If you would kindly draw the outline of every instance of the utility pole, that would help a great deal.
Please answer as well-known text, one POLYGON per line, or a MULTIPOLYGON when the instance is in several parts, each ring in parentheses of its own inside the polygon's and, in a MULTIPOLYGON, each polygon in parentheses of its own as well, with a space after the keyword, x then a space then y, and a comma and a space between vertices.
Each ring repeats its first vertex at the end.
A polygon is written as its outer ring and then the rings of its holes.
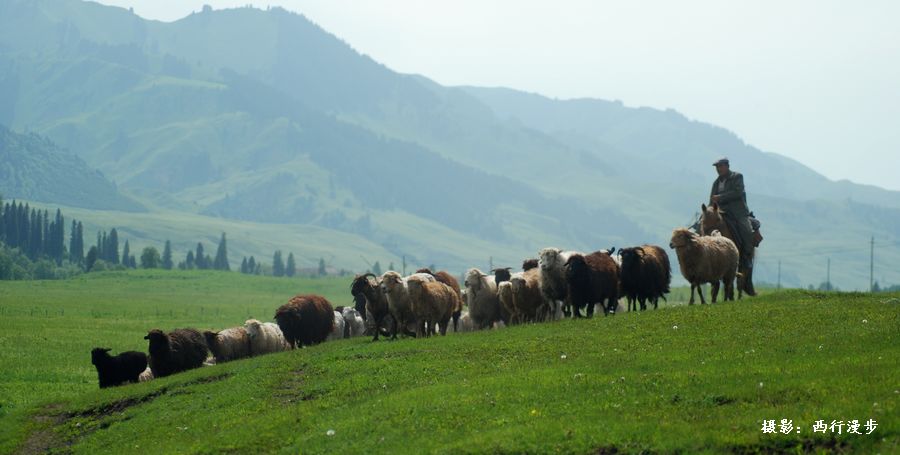
POLYGON ((489 258, 489 270, 493 271, 494 267, 493 262, 493 258, 491 255, 489 258))
POLYGON ((778 268, 777 289, 781 289, 781 261, 779 258, 778 264, 778 268))
POLYGON ((874 236, 872 236, 870 243, 870 292, 874 292, 874 236))
POLYGON ((830 256, 827 260, 827 271, 826 286, 826 290, 829 290, 828 291, 832 290, 832 285, 830 279, 830 256))
POLYGON ((403 276, 406 276, 406 272, 407 266, 406 259, 405 255, 402 255, 402 264, 403 276))

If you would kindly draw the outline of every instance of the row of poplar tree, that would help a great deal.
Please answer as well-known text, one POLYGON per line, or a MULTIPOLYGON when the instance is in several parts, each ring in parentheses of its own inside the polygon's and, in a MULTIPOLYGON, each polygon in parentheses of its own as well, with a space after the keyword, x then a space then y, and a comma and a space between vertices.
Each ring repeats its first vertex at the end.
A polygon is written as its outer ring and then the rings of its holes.
MULTIPOLYGON (((70 235, 66 246, 65 219, 58 208, 52 217, 49 211, 32 208, 26 203, 9 202, 5 203, 0 198, 0 243, 19 251, 31 261, 50 260, 61 266, 64 260, 76 265, 85 271, 100 270, 111 268, 131 268, 196 269, 204 269, 230 271, 227 250, 226 234, 222 233, 214 256, 207 254, 202 243, 198 242, 196 248, 187 252, 183 261, 174 264, 171 242, 167 240, 161 253, 153 246, 144 248, 138 257, 132 253, 129 241, 125 240, 120 255, 120 240, 118 231, 114 228, 109 231, 98 231, 96 242, 85 251, 83 223, 76 220, 71 221, 70 235)), ((282 259, 282 251, 275 251, 271 271, 266 268, 265 272, 277 276, 293 277, 298 273, 293 253, 289 254, 286 264, 282 259)), ((252 257, 243 259, 240 272, 250 274, 263 274, 263 264, 252 257)), ((319 268, 320 276, 326 273, 324 259, 320 259, 319 268)))

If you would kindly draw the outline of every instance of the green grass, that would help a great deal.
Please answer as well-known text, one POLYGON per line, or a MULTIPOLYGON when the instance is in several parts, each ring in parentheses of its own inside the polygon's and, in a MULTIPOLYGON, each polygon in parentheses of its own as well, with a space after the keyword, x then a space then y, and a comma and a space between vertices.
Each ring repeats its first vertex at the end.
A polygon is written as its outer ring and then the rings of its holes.
POLYGON ((0 422, 0 452, 56 450, 79 453, 134 452, 161 453, 282 452, 302 453, 555 452, 796 452, 897 453, 899 440, 900 309, 896 295, 830 294, 785 291, 735 303, 668 307, 656 311, 519 327, 420 340, 373 343, 363 338, 328 343, 312 348, 228 363, 135 385, 98 391, 89 358, 90 347, 101 343, 118 350, 147 348, 141 338, 149 327, 222 327, 239 324, 249 315, 265 318, 289 296, 300 291, 321 292, 337 304, 348 303, 347 280, 283 280, 215 273, 128 272, 86 277, 71 281, 4 283, 0 290, 5 331, 0 340, 0 396, 5 414, 0 422), (872 435, 812 434, 815 420, 877 420, 878 427, 872 435), (788 435, 767 435, 760 432, 762 419, 792 419, 802 432, 788 435))

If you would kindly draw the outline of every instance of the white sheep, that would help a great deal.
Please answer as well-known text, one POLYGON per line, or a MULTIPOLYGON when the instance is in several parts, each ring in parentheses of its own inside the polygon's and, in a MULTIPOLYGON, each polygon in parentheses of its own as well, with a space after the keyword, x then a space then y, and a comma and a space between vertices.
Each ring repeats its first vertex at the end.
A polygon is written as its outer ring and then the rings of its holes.
POLYGON ((344 307, 342 314, 345 324, 344 334, 345 332, 345 338, 364 336, 366 329, 366 322, 356 308, 352 307, 344 307))
POLYGON ((345 332, 345 322, 342 313, 337 311, 333 311, 334 317, 334 324, 333 329, 326 339, 328 341, 330 341, 344 338, 345 332))
POLYGON ((279 326, 274 323, 263 323, 255 319, 250 319, 245 322, 244 326, 250 338, 250 351, 253 356, 269 353, 284 351, 290 348, 279 326))
POLYGON ((251 356, 250 347, 250 338, 247 330, 243 327, 234 327, 217 332, 205 331, 204 334, 209 349, 215 358, 217 363, 221 363, 251 356))
POLYGON ((545 302, 541 309, 541 319, 555 319, 561 311, 565 313, 569 306, 569 299, 568 286, 565 276, 565 264, 573 254, 583 254, 576 251, 562 251, 557 248, 545 248, 539 251, 540 287, 545 302))

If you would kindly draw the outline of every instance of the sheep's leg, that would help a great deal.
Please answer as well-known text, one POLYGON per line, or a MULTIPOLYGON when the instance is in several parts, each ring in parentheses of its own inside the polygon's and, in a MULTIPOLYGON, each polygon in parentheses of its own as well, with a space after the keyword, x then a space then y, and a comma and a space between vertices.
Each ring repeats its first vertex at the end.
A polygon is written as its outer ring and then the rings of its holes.
POLYGON ((701 301, 701 304, 705 305, 706 303, 703 295, 702 288, 702 284, 698 284, 697 286, 697 290, 701 301))
POLYGON ((658 308, 658 302, 659 298, 658 297, 654 297, 653 300, 654 310, 657 310, 658 308))
POLYGON ((646 304, 646 297, 641 296, 638 299, 640 305, 640 309, 641 311, 645 311, 647 309, 646 304))
MULTIPOLYGON (((587 306, 586 313, 586 317, 588 318, 592 318, 594 314, 596 305, 597 304, 593 302, 589 302, 587 306)), ((603 304, 602 300, 601 299, 600 303, 601 307, 603 304)), ((605 313, 605 309, 604 307, 604 311, 605 313)))
POLYGON ((711 283, 711 302, 715 304, 717 300, 717 296, 720 288, 720 284, 718 280, 716 280, 711 283))
POLYGON ((691 283, 691 293, 689 301, 689 305, 693 305, 694 303, 694 297, 695 289, 697 285, 691 283))
MULTIPOLYGON (((609 297, 607 302, 607 309, 606 314, 612 314, 614 315, 617 311, 618 304, 618 300, 616 298, 610 297, 609 297)), ((602 306, 602 301, 601 304, 602 306)))

